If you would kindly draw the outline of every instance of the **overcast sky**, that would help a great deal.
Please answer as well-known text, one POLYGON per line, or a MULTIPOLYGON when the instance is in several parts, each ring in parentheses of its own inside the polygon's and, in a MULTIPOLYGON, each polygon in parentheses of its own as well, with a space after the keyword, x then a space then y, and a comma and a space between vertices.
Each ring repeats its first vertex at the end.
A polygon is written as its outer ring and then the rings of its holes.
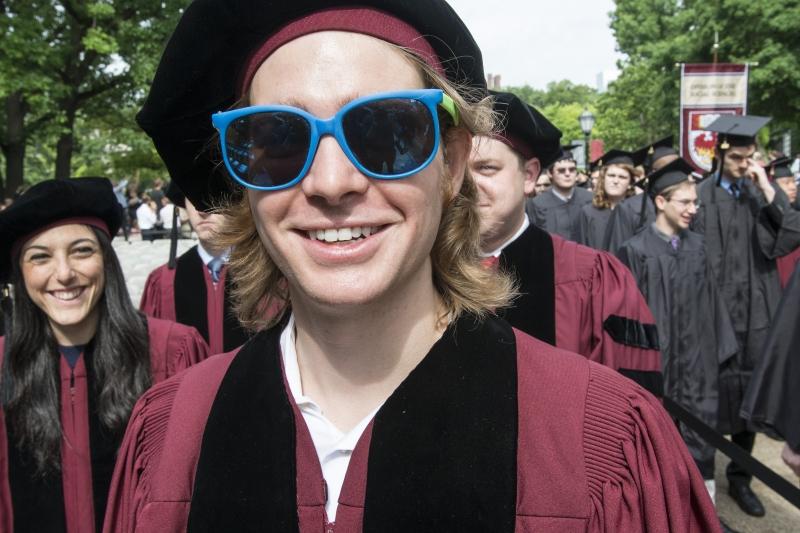
POLYGON ((466 23, 482 50, 485 72, 502 75, 502 85, 518 86, 526 84, 543 89, 548 82, 566 79, 596 87, 597 74, 604 71, 616 71, 616 62, 621 56, 615 49, 615 41, 609 25, 608 13, 614 9, 613 0, 447 0, 466 23))

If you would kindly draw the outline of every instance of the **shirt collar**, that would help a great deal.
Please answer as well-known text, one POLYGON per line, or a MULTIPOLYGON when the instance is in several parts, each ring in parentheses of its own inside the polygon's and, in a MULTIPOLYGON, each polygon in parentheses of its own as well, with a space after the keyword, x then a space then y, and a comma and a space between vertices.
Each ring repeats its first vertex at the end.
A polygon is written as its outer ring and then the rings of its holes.
POLYGON ((657 227, 655 223, 651 223, 651 227, 656 236, 662 240, 668 243, 672 241, 673 237, 677 237, 680 238, 680 235, 674 235, 676 236, 669 235, 663 232, 657 227))
POLYGON ((575 187, 572 188, 567 196, 565 196, 559 193, 555 188, 556 187, 551 187, 550 191, 558 198, 564 202, 567 202, 571 200, 575 193, 575 187))
POLYGON ((523 222, 520 227, 512 237, 505 242, 497 249, 487 254, 482 254, 483 257, 499 257, 503 249, 512 243, 524 233, 526 229, 530 226, 530 222, 527 213, 524 216, 523 222))
MULTIPOLYGON (((207 251, 198 240, 197 249, 198 253, 201 259, 206 266, 212 261, 215 257, 207 251)), ((223 263, 227 263, 229 259, 230 255, 230 249, 226 249, 220 256, 223 260, 223 263)))

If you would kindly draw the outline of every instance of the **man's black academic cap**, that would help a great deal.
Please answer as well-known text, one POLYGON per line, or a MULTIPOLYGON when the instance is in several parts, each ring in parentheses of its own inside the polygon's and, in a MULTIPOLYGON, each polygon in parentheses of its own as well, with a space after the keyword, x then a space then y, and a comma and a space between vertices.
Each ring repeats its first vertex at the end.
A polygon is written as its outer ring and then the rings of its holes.
POLYGON ((524 102, 512 93, 490 91, 494 99, 494 108, 501 116, 501 129, 498 133, 502 140, 521 155, 526 160, 536 157, 540 162, 542 167, 546 168, 560 156, 561 152, 560 139, 562 135, 561 131, 556 127, 534 107, 524 102))
POLYGON ((704 129, 717 133, 717 145, 721 147, 727 143, 727 146, 748 146, 756 143, 755 138, 759 130, 765 126, 772 118, 752 115, 745 115, 723 114, 708 126, 704 129))
MULTIPOLYGON (((475 96, 487 95, 480 49, 464 24, 445 0, 413 2, 406 0, 305 0, 279 1, 255 0, 195 0, 184 12, 164 51, 147 99, 137 118, 138 123, 152 139, 172 178, 198 208, 205 209, 234 190, 219 157, 210 117, 212 113, 230 108, 239 100, 239 85, 251 58, 266 40, 290 24, 309 15, 341 8, 364 8, 377 10, 406 23, 423 36, 435 53, 448 80, 476 89, 475 96)), ((342 21, 344 26, 355 24, 352 18, 342 21)))
POLYGON ((795 177, 791 169, 792 159, 788 157, 782 157, 771 161, 768 165, 769 173, 773 179, 789 177, 795 177))
POLYGON ((30 239, 42 230, 55 226, 61 221, 68 221, 106 227, 111 238, 118 232, 123 220, 122 208, 118 202, 110 181, 105 178, 75 178, 60 180, 47 180, 32 186, 9 207, 0 213, 0 279, 6 280, 11 270, 12 251, 18 241, 30 239), (94 219, 103 224, 93 224, 94 219))
POLYGON ((682 158, 678 158, 656 171, 647 176, 648 188, 648 192, 652 198, 659 194, 667 188, 685 181, 689 179, 694 169, 687 161, 682 158))

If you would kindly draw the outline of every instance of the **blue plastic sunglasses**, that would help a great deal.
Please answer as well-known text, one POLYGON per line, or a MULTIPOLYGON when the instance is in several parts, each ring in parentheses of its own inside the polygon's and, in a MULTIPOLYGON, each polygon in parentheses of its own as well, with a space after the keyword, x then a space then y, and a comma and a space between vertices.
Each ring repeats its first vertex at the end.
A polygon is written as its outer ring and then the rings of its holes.
POLYGON ((417 173, 429 165, 438 151, 440 139, 439 105, 449 114, 454 124, 458 125, 458 112, 452 99, 437 88, 380 93, 359 98, 346 104, 331 118, 321 119, 299 108, 279 105, 248 107, 212 114, 212 123, 219 132, 223 159, 229 173, 239 183, 247 188, 267 191, 289 188, 300 182, 309 171, 322 136, 332 135, 355 167, 366 176, 378 179, 401 179, 417 173))

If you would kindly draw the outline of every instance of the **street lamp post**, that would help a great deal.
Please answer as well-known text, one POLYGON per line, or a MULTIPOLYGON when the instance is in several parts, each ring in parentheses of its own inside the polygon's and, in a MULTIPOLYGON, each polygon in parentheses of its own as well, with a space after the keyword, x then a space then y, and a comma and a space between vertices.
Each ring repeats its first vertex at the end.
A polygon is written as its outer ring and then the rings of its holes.
POLYGON ((595 116, 586 107, 578 118, 581 129, 584 135, 584 149, 585 169, 588 175, 590 164, 590 152, 589 145, 591 132, 595 123, 595 116))

